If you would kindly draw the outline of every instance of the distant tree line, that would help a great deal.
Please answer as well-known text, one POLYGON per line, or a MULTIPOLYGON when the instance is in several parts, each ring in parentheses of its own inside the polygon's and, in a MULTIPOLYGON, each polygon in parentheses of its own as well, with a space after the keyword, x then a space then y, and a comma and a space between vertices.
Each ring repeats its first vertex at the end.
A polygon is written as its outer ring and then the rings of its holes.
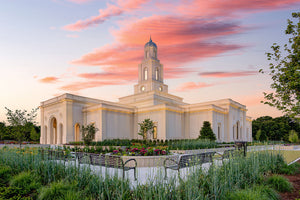
POLYGON ((254 140, 266 141, 267 140, 278 140, 289 141, 289 134, 293 129, 299 136, 300 132, 300 123, 296 121, 296 120, 287 116, 277 117, 278 118, 273 118, 269 116, 264 116, 256 119, 252 121, 252 135, 254 140))
MULTIPOLYGON (((40 137, 40 126, 38 126, 32 123, 27 123, 27 124, 23 126, 24 130, 24 141, 39 141, 40 137)), ((6 125, 6 123, 4 122, 0 122, 0 140, 15 140, 17 141, 18 139, 15 133, 15 127, 10 125, 6 125)))

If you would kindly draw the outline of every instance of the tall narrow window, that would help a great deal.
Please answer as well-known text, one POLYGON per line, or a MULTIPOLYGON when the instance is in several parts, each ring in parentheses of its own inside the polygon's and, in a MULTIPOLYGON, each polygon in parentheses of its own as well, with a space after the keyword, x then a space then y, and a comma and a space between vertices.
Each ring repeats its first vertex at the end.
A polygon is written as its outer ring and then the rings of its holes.
POLYGON ((155 70, 155 79, 158 80, 159 78, 159 71, 157 67, 155 70))
POLYGON ((233 141, 235 138, 235 126, 233 126, 233 141))
POLYGON ((146 67, 144 70, 144 80, 147 80, 148 78, 148 69, 146 67))
POLYGON ((238 141, 239 137, 239 122, 237 122, 236 133, 236 138, 238 141))
POLYGON ((218 140, 220 140, 220 125, 218 125, 218 140))

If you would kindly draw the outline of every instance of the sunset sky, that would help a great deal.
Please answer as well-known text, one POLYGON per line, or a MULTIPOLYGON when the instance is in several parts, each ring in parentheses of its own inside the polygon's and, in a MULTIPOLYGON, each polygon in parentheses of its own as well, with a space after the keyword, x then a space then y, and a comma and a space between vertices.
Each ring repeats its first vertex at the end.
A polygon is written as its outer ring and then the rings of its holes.
POLYGON ((230 98, 247 106, 249 116, 255 118, 266 115, 275 117, 282 116, 281 112, 260 103, 263 98, 263 91, 270 92, 271 79, 269 75, 257 73, 260 68, 268 70, 268 63, 265 53, 270 51, 270 46, 275 42, 283 45, 288 40, 284 32, 287 22, 293 12, 300 11, 300 0, 250 0, 246 1, 230 0, 70 0, 11 0, 0 3, 0 16, 1 27, 0 36, 1 95, 0 104, 0 121, 6 121, 4 106, 13 109, 31 109, 39 106, 40 102, 64 93, 68 93, 117 102, 119 97, 133 94, 133 85, 137 83, 138 65, 143 58, 143 48, 150 35, 158 47, 158 58, 164 66, 165 74, 165 82, 169 87, 169 93, 182 97, 186 103, 196 103, 219 99, 230 98))

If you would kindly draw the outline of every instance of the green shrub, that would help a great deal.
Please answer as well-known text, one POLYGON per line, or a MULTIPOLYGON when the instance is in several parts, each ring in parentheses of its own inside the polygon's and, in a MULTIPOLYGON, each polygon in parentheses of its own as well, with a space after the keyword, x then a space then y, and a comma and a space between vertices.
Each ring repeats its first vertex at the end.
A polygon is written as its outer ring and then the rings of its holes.
POLYGON ((225 199, 232 200, 279 200, 280 198, 278 194, 273 189, 266 186, 261 185, 251 188, 244 189, 240 190, 237 190, 233 192, 230 192, 225 199))
POLYGON ((286 163, 281 166, 278 170, 279 175, 280 174, 293 175, 297 173, 299 173, 300 164, 296 162, 297 163, 290 164, 292 165, 287 165, 286 163))
POLYGON ((297 132, 295 130, 291 130, 290 129, 288 138, 289 142, 293 143, 297 143, 299 140, 297 132))
POLYGON ((95 127, 95 124, 90 124, 86 126, 82 126, 81 130, 82 134, 82 137, 85 145, 90 145, 92 141, 95 137, 96 132, 99 130, 99 129, 95 127))
POLYGON ((0 187, 3 186, 7 184, 12 173, 12 171, 11 167, 7 166, 0 166, 0 187))
POLYGON ((74 186, 68 183, 61 181, 58 182, 53 182, 48 186, 42 187, 39 194, 38 199, 43 200, 64 199, 65 199, 65 195, 69 192, 73 190, 74 186))
POLYGON ((22 172, 17 175, 13 177, 12 178, 10 181, 10 187, 22 189, 23 196, 30 196, 34 198, 37 196, 37 191, 41 186, 41 184, 37 177, 33 174, 29 172, 22 172))
POLYGON ((292 184, 284 177, 279 175, 274 175, 270 177, 266 181, 269 186, 280 192, 291 192, 293 188, 292 184))
POLYGON ((23 197, 27 194, 20 188, 16 187, 12 187, 8 186, 10 187, 4 187, 0 188, 0 198, 1 200, 8 199, 24 199, 23 197))

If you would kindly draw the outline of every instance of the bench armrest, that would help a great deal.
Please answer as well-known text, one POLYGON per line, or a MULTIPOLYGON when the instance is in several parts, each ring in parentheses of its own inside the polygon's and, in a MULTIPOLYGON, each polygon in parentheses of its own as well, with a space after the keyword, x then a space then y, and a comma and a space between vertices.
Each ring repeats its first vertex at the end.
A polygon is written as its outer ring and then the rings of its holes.
POLYGON ((176 164, 177 166, 178 164, 178 162, 172 158, 166 158, 164 161, 164 167, 166 167, 166 163, 168 160, 176 164))
MULTIPOLYGON (((128 162, 133 161, 135 162, 135 167, 137 167, 137 163, 136 159, 132 158, 127 160, 126 160, 124 164, 124 167, 128 162)), ((121 158, 120 157, 120 159, 121 159, 121 158)))

